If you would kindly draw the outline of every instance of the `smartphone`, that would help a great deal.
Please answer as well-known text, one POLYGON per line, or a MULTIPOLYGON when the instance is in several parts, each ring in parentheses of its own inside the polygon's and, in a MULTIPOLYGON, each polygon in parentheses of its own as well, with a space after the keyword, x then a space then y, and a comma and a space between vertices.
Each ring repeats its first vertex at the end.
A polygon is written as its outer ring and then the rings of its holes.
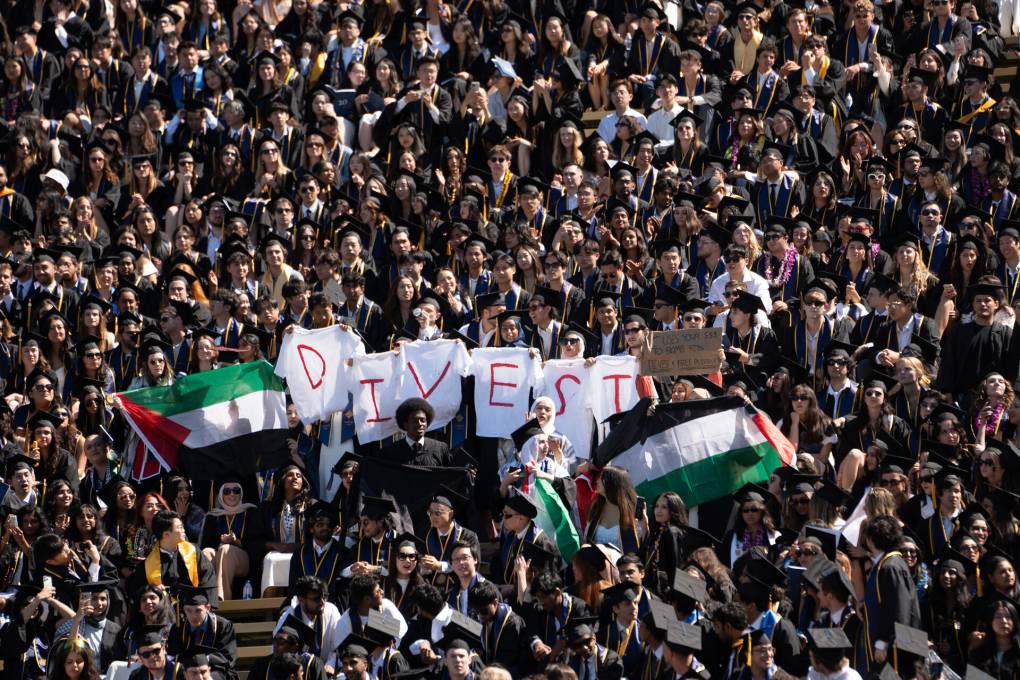
POLYGON ((42 579, 44 587, 48 588, 53 586, 53 584, 52 577, 48 576, 49 575, 44 575, 42 579))
POLYGON ((636 504, 635 513, 638 518, 643 517, 647 509, 647 500, 643 497, 638 497, 636 504))

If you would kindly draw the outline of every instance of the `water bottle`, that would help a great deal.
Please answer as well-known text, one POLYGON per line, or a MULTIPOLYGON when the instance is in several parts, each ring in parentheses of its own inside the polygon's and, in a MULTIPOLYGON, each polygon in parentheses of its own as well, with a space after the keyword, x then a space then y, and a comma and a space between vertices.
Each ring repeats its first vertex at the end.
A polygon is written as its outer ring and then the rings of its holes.
POLYGON ((245 582, 242 596, 243 600, 251 600, 253 597, 253 587, 250 579, 245 582))

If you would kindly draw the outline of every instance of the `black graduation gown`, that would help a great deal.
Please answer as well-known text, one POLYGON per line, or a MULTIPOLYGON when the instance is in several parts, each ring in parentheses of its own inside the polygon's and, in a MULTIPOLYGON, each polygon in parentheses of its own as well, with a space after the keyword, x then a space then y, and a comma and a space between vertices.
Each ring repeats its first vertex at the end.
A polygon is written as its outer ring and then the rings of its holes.
MULTIPOLYGON (((322 663, 317 656, 304 652, 299 655, 302 662, 304 680, 323 680, 324 676, 324 672, 322 663)), ((269 671, 270 665, 275 657, 274 653, 266 656, 258 658, 254 663, 247 676, 251 680, 275 680, 269 671)))
POLYGON ((185 618, 181 616, 181 622, 172 626, 169 632, 167 647, 168 653, 174 656, 184 655, 193 651, 197 647, 207 647, 217 651, 209 653, 213 678, 220 680, 236 677, 234 666, 237 655, 237 648, 233 622, 210 612, 202 629, 194 632, 185 618))
POLYGON ((956 395, 974 389, 988 372, 995 371, 1002 371, 1008 381, 1016 377, 1016 366, 1007 366, 1006 357, 1012 338, 1012 330, 994 322, 991 326, 981 326, 973 322, 957 326, 942 338, 942 361, 935 383, 935 389, 956 395))
POLYGON ((671 586, 673 577, 677 569, 686 557, 683 528, 667 525, 645 540, 641 547, 641 555, 645 570, 645 587, 659 592, 663 586, 671 586))
MULTIPOLYGON (((166 660, 167 668, 161 680, 185 680, 186 676, 183 666, 178 660, 168 655, 166 660)), ((130 673, 128 680, 154 680, 154 678, 144 666, 140 666, 130 673)))
POLYGON ((501 604, 493 621, 483 625, 482 637, 483 649, 482 658, 486 664, 498 663, 507 668, 513 677, 518 677, 522 658, 531 653, 527 643, 530 638, 524 619, 510 608, 509 605, 501 604))
POLYGON ((595 654, 595 677, 586 671, 584 667, 586 660, 582 659, 578 655, 571 654, 568 664, 575 672, 578 678, 586 680, 622 680, 624 673, 624 667, 622 659, 616 653, 598 644, 595 654))

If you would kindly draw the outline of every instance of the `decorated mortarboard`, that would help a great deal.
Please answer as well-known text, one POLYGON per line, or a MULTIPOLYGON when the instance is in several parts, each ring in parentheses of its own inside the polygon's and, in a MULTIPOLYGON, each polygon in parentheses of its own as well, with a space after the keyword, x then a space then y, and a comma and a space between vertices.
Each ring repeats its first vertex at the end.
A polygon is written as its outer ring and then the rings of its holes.
POLYGON ((534 519, 538 513, 538 508, 528 495, 515 488, 511 488, 510 493, 506 501, 506 506, 510 508, 514 511, 530 519, 534 519))
POLYGON ((400 638, 400 623, 396 618, 374 609, 370 609, 367 622, 365 624, 364 634, 381 646, 387 646, 395 640, 400 638))
POLYGON ((674 573, 673 581, 671 585, 672 592, 677 595, 688 598, 694 601, 703 603, 708 601, 708 593, 706 583, 697 577, 692 576, 682 569, 677 569, 674 573))
POLYGON ((394 513, 398 511, 396 504, 391 498, 365 496, 363 499, 363 505, 360 515, 375 520, 381 520, 389 514, 394 513))
MULTIPOLYGON (((809 537, 813 537, 818 540, 827 559, 834 561, 836 560, 837 545, 839 540, 839 535, 832 531, 819 527, 808 524, 805 528, 805 535, 809 537)), ((839 505, 834 507, 840 507, 839 505)))
POLYGON ((808 629, 809 641, 813 648, 821 650, 848 650, 854 647, 842 628, 835 626, 833 627, 817 627, 808 629))
POLYGON ((928 634, 924 631, 906 625, 899 622, 894 622, 894 639, 893 644, 902 652, 906 652, 926 659, 928 654, 929 645, 928 640, 928 634))
POLYGON ((454 610, 452 613, 450 621, 443 630, 444 637, 440 645, 444 650, 455 649, 464 649, 465 647, 455 643, 461 643, 467 646, 467 651, 481 649, 482 643, 481 637, 483 630, 482 624, 454 610))

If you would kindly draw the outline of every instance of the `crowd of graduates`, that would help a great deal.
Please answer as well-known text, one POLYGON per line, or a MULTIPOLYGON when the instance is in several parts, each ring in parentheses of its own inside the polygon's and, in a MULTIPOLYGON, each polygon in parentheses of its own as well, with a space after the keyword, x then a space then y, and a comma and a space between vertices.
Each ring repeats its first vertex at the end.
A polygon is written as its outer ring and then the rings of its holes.
POLYGON ((1020 9, 1013 0, 778 1, 498 0, 237 0, 0 0, 0 523, 0 658, 3 677, 30 680, 291 680, 412 678, 633 680, 834 678, 1020 678, 1020 401, 1020 334, 1013 331, 1020 308, 1020 106, 1000 74, 1020 33, 1020 9), (578 457, 548 398, 534 400, 531 420, 508 440, 476 437, 469 378, 458 417, 429 433, 434 407, 414 398, 395 412, 402 433, 386 442, 361 443, 350 410, 309 426, 288 406, 287 464, 215 481, 195 478, 146 453, 116 394, 243 362, 277 360, 286 333, 338 324, 356 332, 368 353, 395 351, 402 342, 456 339, 468 347, 527 347, 541 361, 641 354, 650 332, 720 327, 720 371, 702 376, 637 378, 637 393, 664 403, 737 395, 769 416, 798 453, 768 479, 691 508, 676 492, 640 498, 627 469, 578 457), (405 488, 359 491, 365 463, 471 469, 467 486, 433 488, 406 517, 405 488), (242 659, 226 601, 283 595, 269 655, 242 659), (547 480, 563 500, 582 547, 565 546, 538 526, 535 480, 547 480))

